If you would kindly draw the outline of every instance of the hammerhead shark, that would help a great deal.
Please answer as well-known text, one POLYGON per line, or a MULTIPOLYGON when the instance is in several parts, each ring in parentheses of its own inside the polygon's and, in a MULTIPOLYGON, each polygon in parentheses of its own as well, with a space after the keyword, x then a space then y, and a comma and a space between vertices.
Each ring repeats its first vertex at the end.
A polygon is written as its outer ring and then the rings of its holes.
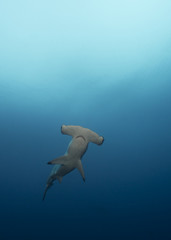
POLYGON ((61 125, 61 133, 64 134, 72 136, 72 139, 65 154, 53 160, 48 162, 48 164, 55 164, 49 177, 47 181, 45 191, 43 196, 43 200, 45 199, 46 193, 49 188, 53 185, 53 183, 56 179, 61 183, 63 176, 64 176, 76 168, 78 169, 82 177, 84 182, 85 182, 85 176, 81 160, 87 149, 88 145, 89 142, 96 143, 94 144, 100 145, 103 143, 104 139, 103 137, 98 135, 98 134, 87 128, 84 128, 80 126, 65 125, 61 125))

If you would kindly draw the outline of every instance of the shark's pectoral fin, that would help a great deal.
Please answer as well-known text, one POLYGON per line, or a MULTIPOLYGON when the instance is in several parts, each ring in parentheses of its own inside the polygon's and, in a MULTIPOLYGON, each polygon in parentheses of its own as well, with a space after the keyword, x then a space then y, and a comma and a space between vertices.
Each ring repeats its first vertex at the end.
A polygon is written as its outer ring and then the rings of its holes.
POLYGON ((79 161, 78 159, 76 167, 79 171, 82 177, 84 182, 85 182, 85 177, 83 167, 80 159, 79 161))
POLYGON ((58 164, 65 165, 67 160, 67 155, 63 155, 65 156, 62 156, 53 160, 48 162, 48 164, 58 164))

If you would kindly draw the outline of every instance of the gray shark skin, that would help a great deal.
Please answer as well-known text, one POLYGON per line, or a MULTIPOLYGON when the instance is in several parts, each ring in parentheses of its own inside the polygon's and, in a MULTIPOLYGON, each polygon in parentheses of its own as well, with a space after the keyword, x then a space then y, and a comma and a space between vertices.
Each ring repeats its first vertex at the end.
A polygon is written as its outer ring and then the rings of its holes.
POLYGON ((96 143, 94 144, 100 145, 103 143, 104 139, 103 137, 98 135, 98 134, 87 128, 84 128, 80 126, 62 125, 61 128, 61 133, 64 134, 72 136, 72 139, 65 154, 47 163, 50 164, 55 164, 49 177, 47 181, 45 191, 43 196, 43 200, 45 199, 46 193, 48 189, 52 186, 54 181, 57 180, 61 183, 63 176, 64 176, 76 168, 78 169, 83 179, 83 181, 85 181, 85 177, 83 167, 81 161, 82 156, 84 155, 87 149, 88 145, 89 142, 96 143))

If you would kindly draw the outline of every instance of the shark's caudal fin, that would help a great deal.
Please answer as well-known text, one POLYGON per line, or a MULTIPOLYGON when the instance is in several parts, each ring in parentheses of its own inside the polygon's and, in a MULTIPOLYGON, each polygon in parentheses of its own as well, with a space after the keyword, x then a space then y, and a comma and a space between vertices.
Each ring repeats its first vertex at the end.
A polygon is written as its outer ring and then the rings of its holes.
POLYGON ((85 176, 82 164, 80 158, 77 162, 76 168, 78 169, 82 177, 84 182, 85 182, 85 176))
POLYGON ((59 157, 53 160, 48 162, 48 164, 56 164, 65 165, 68 159, 68 156, 66 155, 59 157))
POLYGON ((53 185, 51 184, 47 184, 43 195, 43 199, 41 200, 44 200, 46 196, 47 190, 53 185))
POLYGON ((48 190, 53 184, 53 183, 57 178, 60 183, 62 179, 58 179, 58 177, 56 175, 57 172, 60 167, 60 165, 55 165, 52 169, 52 170, 47 180, 47 182, 43 197, 43 201, 45 198, 46 194, 48 190))

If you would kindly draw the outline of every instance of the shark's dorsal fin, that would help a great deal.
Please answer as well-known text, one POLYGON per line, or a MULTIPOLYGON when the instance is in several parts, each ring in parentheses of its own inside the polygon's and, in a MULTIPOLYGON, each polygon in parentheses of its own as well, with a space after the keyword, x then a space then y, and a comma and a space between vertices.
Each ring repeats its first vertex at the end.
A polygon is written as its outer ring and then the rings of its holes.
POLYGON ((48 162, 48 164, 57 164, 66 165, 66 163, 68 159, 67 155, 66 155, 59 157, 53 160, 48 162))
POLYGON ((83 168, 81 160, 79 159, 77 162, 76 167, 79 171, 82 177, 84 182, 85 182, 85 177, 83 168))

